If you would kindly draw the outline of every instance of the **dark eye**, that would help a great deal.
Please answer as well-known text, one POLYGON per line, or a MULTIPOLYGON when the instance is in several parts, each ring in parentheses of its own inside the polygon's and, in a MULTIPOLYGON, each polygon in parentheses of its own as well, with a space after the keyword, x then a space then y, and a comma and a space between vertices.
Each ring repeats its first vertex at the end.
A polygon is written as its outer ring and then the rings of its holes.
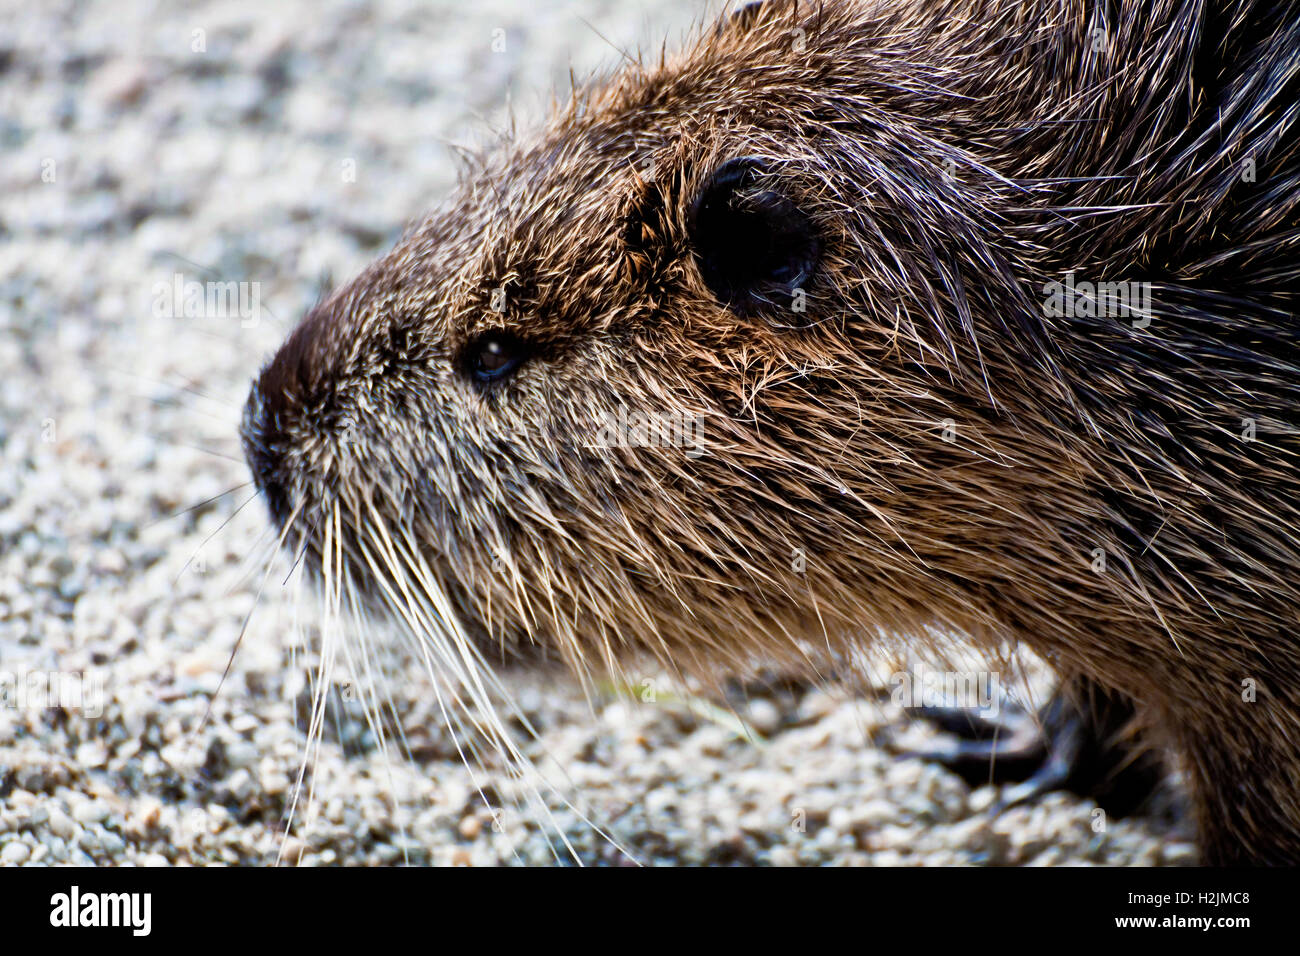
POLYGON ((691 206, 688 229, 694 254, 705 284, 721 302, 742 315, 782 308, 790 303, 794 290, 809 286, 821 256, 821 242, 813 221, 794 201, 764 183, 769 164, 758 158, 744 157, 727 160, 713 173, 691 206))
POLYGON ((526 358, 527 352, 523 344, 517 339, 503 333, 488 333, 475 340, 467 351, 467 366, 469 373, 477 380, 485 383, 502 380, 516 369, 526 358))

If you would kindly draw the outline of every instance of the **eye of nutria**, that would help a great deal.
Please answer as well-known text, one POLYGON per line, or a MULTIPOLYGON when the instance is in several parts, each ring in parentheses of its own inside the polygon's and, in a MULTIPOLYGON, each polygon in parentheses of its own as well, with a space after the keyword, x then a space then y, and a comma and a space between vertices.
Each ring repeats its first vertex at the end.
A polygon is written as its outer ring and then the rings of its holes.
POLYGON ((466 352, 466 367, 470 375, 476 380, 483 383, 499 381, 507 377, 519 367, 527 356, 527 349, 520 340, 505 333, 493 332, 483 334, 471 342, 466 352))
POLYGON ((791 198, 773 189, 764 180, 770 164, 757 157, 741 157, 726 161, 714 171, 690 207, 688 229, 694 255, 705 284, 721 302, 738 313, 749 314, 778 309, 789 303, 794 290, 806 287, 814 275, 821 253, 821 242, 812 220, 791 198))

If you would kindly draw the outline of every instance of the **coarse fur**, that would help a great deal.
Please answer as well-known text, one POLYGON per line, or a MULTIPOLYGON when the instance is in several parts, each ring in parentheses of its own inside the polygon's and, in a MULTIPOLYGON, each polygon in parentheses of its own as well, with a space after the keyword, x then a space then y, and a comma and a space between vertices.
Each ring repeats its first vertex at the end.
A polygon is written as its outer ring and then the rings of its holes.
POLYGON ((703 26, 684 50, 588 84, 536 136, 508 139, 469 170, 454 199, 306 317, 256 382, 244 420, 245 450, 287 541, 316 574, 419 633, 440 633, 436 662, 469 687, 507 660, 560 659, 585 679, 648 655, 673 671, 708 674, 769 657, 816 668, 885 632, 932 643, 946 631, 1032 647, 1060 670, 1134 697, 1187 768, 1204 860, 1216 863, 1300 863, 1300 323, 1300 8, 1286 1, 775 0, 703 26), (739 156, 756 158, 760 186, 798 208, 817 232, 818 265, 793 299, 735 308, 706 283, 692 233, 693 206, 717 169, 739 156), (1104 311, 1086 297, 1071 310, 1045 308, 1051 287, 1070 281, 1150 283, 1150 322, 1104 311), (602 425, 620 411, 697 422, 699 445, 608 442, 602 425), (475 378, 474 350, 495 336, 523 357, 500 381, 475 378))

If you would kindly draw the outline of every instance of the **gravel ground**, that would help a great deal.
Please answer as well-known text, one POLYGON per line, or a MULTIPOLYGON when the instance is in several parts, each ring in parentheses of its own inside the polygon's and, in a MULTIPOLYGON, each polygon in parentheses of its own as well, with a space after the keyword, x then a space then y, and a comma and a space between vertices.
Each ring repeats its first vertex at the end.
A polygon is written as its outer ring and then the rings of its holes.
POLYGON ((512 692, 541 737, 526 746, 582 814, 551 796, 552 816, 492 761, 471 775, 437 714, 429 682, 413 667, 389 687, 410 757, 386 755, 344 680, 333 682, 329 723, 311 762, 314 798, 285 826, 305 752, 314 625, 277 570, 260 593, 266 528, 259 502, 251 504, 242 463, 234 430, 250 374, 324 288, 355 273, 453 185, 452 142, 479 142, 508 115, 535 120, 572 63, 580 73, 615 60, 612 48, 678 36, 702 8, 684 0, 479 1, 473 4, 293 0, 175 4, 5 1, 0 28, 0 682, 0 861, 7 864, 384 863, 488 864, 569 859, 561 834, 583 863, 649 863, 919 863, 1150 864, 1194 861, 1185 830, 1155 819, 1115 821, 1094 834, 1091 803, 1060 793, 996 815, 994 787, 973 790, 945 770, 871 746, 877 731, 902 719, 897 707, 873 697, 773 680, 740 688, 714 712, 665 694, 655 703, 597 697, 550 677, 511 677, 512 692), (175 280, 256 282, 262 320, 166 317, 157 302, 175 280), (64 676, 57 708, 35 683, 51 671, 64 676), (748 721, 750 732, 736 734, 727 706, 748 721))

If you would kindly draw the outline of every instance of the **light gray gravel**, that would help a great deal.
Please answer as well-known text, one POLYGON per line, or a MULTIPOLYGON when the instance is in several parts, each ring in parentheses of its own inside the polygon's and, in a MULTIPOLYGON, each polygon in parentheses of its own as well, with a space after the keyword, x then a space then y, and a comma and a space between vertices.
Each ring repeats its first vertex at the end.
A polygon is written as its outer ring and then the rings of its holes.
POLYGON ((0 39, 0 675, 80 674, 96 706, 53 709, 18 700, 12 683, 0 709, 0 864, 238 863, 544 863, 563 832, 583 862, 626 863, 615 842, 646 863, 1189 863, 1195 858, 1185 831, 1154 820, 1116 821, 1094 834, 1089 802, 1059 794, 993 817, 991 788, 974 790, 937 767, 893 757, 868 742, 898 709, 828 688, 755 686, 732 701, 766 742, 736 736, 725 720, 701 716, 680 703, 595 699, 550 676, 517 677, 510 685, 543 739, 528 746, 610 839, 558 802, 551 822, 536 808, 489 813, 475 781, 495 806, 513 807, 523 788, 493 766, 472 777, 439 719, 427 679, 414 667, 390 687, 412 759, 386 758, 350 695, 336 686, 326 735, 312 759, 314 798, 286 838, 284 820, 304 753, 313 623, 273 573, 258 601, 265 518, 245 488, 170 518, 247 480, 234 432, 249 376, 324 286, 355 273, 451 187, 455 169, 447 141, 473 142, 504 122, 508 98, 523 123, 537 118, 572 62, 580 73, 617 59, 611 48, 680 35, 702 6, 685 0, 479 1, 472 4, 294 0, 192 3, 4 1, 0 39), (154 299, 179 274, 183 280, 256 282, 264 310, 260 321, 158 317, 154 299), (258 605, 223 683, 242 624, 258 605))

